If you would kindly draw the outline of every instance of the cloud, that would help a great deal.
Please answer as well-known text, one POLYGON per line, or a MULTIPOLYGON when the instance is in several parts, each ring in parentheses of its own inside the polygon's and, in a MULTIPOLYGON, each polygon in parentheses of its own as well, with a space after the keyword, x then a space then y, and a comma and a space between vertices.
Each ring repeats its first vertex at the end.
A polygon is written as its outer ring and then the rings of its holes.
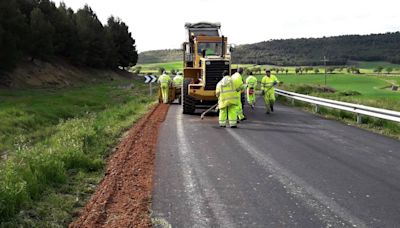
MULTIPOLYGON (((363 1, 347 0, 326 1, 314 0, 293 1, 287 0, 274 1, 266 0, 251 0, 243 1, 221 0, 193 0, 189 1, 179 0, 148 0, 138 1, 118 0, 108 1, 86 0, 104 24, 108 16, 113 15, 119 17, 128 24, 137 43, 138 50, 142 51, 158 49, 179 48, 185 38, 184 23, 202 21, 221 22, 224 35, 228 36, 232 43, 240 44, 257 42, 272 39, 308 37, 317 37, 350 34, 360 34, 381 33, 400 30, 400 15, 397 11, 400 7, 400 2, 393 0, 382 0, 378 2, 370 0, 363 1)), ((69 6, 76 10, 84 5, 81 0, 62 0, 69 6)))

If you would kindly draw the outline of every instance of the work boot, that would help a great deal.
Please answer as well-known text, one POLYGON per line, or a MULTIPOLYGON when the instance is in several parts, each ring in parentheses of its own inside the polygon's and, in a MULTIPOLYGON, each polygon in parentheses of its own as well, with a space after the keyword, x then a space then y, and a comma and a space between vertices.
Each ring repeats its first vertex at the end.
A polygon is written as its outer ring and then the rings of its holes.
POLYGON ((231 128, 237 128, 237 126, 231 126, 231 128))
POLYGON ((270 114, 270 111, 266 111, 266 114, 270 114))
POLYGON ((221 128, 225 128, 227 126, 221 125, 220 126, 221 128))

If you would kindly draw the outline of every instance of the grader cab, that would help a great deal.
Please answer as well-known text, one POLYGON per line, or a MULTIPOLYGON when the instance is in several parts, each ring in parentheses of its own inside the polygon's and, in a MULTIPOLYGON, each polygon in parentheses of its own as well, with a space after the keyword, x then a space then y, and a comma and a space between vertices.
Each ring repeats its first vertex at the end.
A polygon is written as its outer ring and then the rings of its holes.
POLYGON ((222 78, 222 74, 225 70, 232 73, 230 52, 227 44, 228 38, 220 35, 220 29, 221 25, 218 23, 199 22, 194 24, 186 22, 185 27, 187 31, 187 41, 183 45, 183 65, 184 81, 182 91, 182 96, 183 114, 191 114, 195 113, 196 109, 202 109, 211 107, 217 103, 217 98, 215 93, 216 85, 222 78))

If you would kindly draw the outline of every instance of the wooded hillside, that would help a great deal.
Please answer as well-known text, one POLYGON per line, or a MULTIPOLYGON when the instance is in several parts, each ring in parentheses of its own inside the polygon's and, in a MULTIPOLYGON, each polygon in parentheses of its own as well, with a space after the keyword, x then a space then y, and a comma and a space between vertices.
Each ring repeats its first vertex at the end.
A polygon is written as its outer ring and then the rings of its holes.
POLYGON ((280 65, 284 66, 297 65, 321 65, 324 55, 330 60, 329 65, 344 65, 348 60, 371 61, 385 61, 395 63, 400 63, 400 32, 394 33, 379 34, 363 35, 351 35, 322 38, 295 39, 281 40, 274 40, 245 45, 240 45, 233 54, 233 61, 239 63, 266 64, 280 65))
MULTIPOLYGON (((325 55, 329 60, 328 65, 345 65, 349 60, 368 61, 384 61, 394 63, 400 63, 400 32, 392 33, 364 35, 352 35, 318 38, 289 39, 285 40, 274 40, 257 43, 238 46, 233 53, 233 63, 268 64, 285 66, 310 65, 323 65, 321 61, 325 55)), ((157 63, 178 61, 182 60, 182 51, 175 49, 170 50, 160 50, 143 52, 139 54, 139 63, 157 63)))
POLYGON ((76 65, 113 69, 119 66, 125 67, 131 65, 135 65, 137 61, 137 53, 135 45, 135 41, 132 37, 128 27, 124 22, 117 18, 110 16, 106 25, 102 24, 93 10, 87 5, 75 12, 62 3, 57 7, 54 2, 47 0, 6 0, 0 2, 0 70, 11 71, 21 59, 28 59, 32 61, 35 59, 46 60, 56 57, 61 57, 76 65))

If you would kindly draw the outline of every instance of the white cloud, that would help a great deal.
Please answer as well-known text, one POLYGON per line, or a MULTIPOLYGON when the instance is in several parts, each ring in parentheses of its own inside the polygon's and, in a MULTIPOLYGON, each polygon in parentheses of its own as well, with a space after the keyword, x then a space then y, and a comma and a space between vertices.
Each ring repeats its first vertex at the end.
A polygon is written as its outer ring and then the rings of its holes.
MULTIPOLYGON (((385 0, 377 1, 367 0, 363 1, 347 0, 324 1, 318 0, 304 0, 300 1, 280 0, 276 1, 266 0, 251 0, 243 1, 221 0, 145 0, 141 1, 115 0, 111 1, 95 0, 86 0, 99 17, 103 23, 106 22, 107 17, 111 15, 117 16, 127 23, 137 43, 138 51, 172 48, 179 48, 185 38, 184 23, 202 21, 221 22, 223 33, 229 38, 232 43, 240 44, 257 42, 272 39, 308 37, 317 37, 348 34, 358 34, 381 33, 400 30, 400 15, 397 11, 400 7, 400 2, 396 0, 385 0)), ((86 3, 79 0, 62 0, 76 11, 86 3)))

